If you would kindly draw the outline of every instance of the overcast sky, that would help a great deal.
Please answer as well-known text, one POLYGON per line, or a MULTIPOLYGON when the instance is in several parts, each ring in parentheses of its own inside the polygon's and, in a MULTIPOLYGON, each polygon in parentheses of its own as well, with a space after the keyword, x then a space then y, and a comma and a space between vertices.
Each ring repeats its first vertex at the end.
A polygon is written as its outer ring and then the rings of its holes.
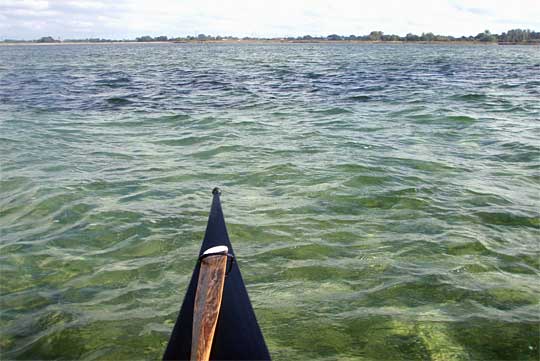
POLYGON ((343 34, 364 35, 373 30, 380 30, 387 34, 398 34, 430 32, 454 36, 474 35, 486 29, 498 33, 514 28, 528 28, 540 32, 540 0, 369 0, 273 0, 269 1, 251 0, 42 0, 0 0, 0 39, 34 39, 49 35, 59 39, 95 37, 121 39, 145 35, 187 36, 199 34, 271 37, 284 36, 343 34))

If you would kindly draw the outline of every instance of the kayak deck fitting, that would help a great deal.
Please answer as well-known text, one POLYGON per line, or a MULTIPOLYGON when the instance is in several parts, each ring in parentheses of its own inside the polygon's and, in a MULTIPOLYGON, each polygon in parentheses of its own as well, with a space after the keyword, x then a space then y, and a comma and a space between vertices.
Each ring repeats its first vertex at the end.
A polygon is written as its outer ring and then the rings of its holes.
POLYGON ((191 356, 195 302, 201 268, 203 253, 213 247, 225 246, 228 260, 226 273, 228 272, 222 284, 223 290, 217 323, 211 345, 210 360, 270 360, 270 356, 263 336, 257 321, 242 278, 237 262, 234 262, 234 252, 228 236, 220 201, 220 190, 216 188, 212 191, 213 199, 205 235, 199 254, 199 261, 196 265, 176 322, 163 357, 164 360, 183 360, 198 359, 191 356))

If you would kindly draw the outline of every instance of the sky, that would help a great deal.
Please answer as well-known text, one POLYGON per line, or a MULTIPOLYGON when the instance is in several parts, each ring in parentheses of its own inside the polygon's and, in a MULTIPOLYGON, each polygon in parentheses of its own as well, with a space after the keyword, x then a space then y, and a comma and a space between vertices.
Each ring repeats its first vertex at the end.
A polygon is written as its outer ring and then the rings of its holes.
POLYGON ((453 36, 474 35, 487 29, 496 34, 514 28, 523 28, 540 31, 540 0, 369 0, 193 0, 0 0, 0 39, 36 39, 43 36, 52 36, 59 39, 88 38, 130 39, 142 35, 175 37, 200 34, 263 37, 276 37, 337 34, 344 35, 364 35, 374 30, 379 30, 387 34, 405 35, 409 33, 420 34, 424 32, 453 36))

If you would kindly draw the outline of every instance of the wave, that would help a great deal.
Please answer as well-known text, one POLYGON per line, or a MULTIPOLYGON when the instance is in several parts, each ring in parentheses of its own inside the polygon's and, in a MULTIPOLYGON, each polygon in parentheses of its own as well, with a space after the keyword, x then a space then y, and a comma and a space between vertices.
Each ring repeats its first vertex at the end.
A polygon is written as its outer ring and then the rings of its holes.
POLYGON ((122 77, 121 77, 109 79, 102 79, 96 80, 95 84, 98 86, 114 88, 120 88, 124 87, 128 85, 132 82, 130 77, 126 76, 122 77))
POLYGON ((133 101, 125 97, 113 97, 109 98, 106 98, 105 101, 109 104, 116 106, 121 106, 131 104, 133 103, 133 101))
POLYGON ((353 113, 352 110, 346 108, 340 107, 332 107, 334 108, 330 108, 321 110, 311 110, 311 113, 323 115, 332 115, 349 114, 353 113))
POLYGON ((470 116, 462 115, 450 115, 445 117, 445 119, 446 119, 453 122, 468 123, 476 122, 478 120, 475 118, 470 116))
POLYGON ((482 93, 468 93, 466 94, 454 95, 450 97, 454 100, 460 100, 470 102, 478 102, 485 101, 489 98, 486 94, 482 93))
POLYGON ((356 96, 351 96, 347 97, 347 99, 359 102, 367 102, 373 99, 372 98, 372 97, 365 95, 354 95, 356 96))

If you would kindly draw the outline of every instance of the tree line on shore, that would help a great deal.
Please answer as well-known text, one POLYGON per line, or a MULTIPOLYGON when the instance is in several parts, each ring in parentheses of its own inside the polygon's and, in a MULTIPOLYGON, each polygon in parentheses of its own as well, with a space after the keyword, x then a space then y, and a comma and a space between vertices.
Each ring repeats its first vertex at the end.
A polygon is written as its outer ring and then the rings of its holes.
POLYGON ((487 30, 474 36, 466 36, 456 37, 444 35, 437 35, 431 32, 423 33, 420 35, 409 33, 404 36, 384 34, 382 31, 373 31, 366 35, 348 35, 348 36, 333 34, 326 36, 315 36, 307 35, 295 37, 262 38, 258 37, 213 36, 211 35, 199 34, 195 36, 177 37, 168 37, 164 35, 154 37, 147 35, 132 39, 116 40, 97 38, 75 39, 66 39, 62 41, 54 38, 50 36, 42 37, 36 40, 24 41, 8 39, 2 41, 5 42, 57 43, 64 42, 89 42, 93 43, 106 42, 172 42, 213 41, 238 41, 242 40, 246 41, 250 40, 300 42, 348 41, 389 42, 470 42, 493 43, 509 43, 516 44, 525 43, 540 44, 540 32, 532 31, 528 29, 513 29, 499 34, 495 34, 487 30))

